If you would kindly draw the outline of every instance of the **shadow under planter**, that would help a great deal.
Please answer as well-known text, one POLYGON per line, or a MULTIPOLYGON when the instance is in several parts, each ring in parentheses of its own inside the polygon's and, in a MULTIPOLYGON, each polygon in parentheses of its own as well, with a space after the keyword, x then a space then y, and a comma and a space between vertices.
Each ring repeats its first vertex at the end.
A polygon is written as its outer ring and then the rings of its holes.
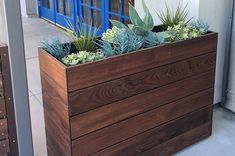
POLYGON ((46 52, 42 49, 39 49, 40 70, 41 71, 43 95, 48 154, 50 156, 85 156, 89 155, 96 156, 154 155, 167 155, 172 154, 194 143, 211 135, 212 113, 214 86, 217 43, 218 33, 209 32, 209 33, 200 37, 190 40, 177 42, 139 50, 139 51, 108 58, 100 61, 68 67, 46 52))

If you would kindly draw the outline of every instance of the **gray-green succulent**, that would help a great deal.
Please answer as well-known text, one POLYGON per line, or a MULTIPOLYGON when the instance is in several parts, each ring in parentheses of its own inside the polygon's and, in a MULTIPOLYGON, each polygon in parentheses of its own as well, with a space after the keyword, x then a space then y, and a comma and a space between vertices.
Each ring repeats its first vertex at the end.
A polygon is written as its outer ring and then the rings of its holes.
POLYGON ((172 26, 174 27, 168 27, 167 30, 168 35, 169 33, 169 38, 168 38, 170 42, 174 42, 176 41, 192 39, 201 36, 199 35, 203 35, 204 32, 202 32, 193 26, 189 24, 184 24, 183 22, 179 22, 179 24, 177 25, 172 26))
POLYGON ((104 54, 99 52, 93 53, 94 52, 81 51, 78 53, 73 53, 69 55, 68 55, 62 59, 63 63, 69 66, 76 65, 82 63, 84 63, 96 61, 104 58, 104 54))
POLYGON ((47 40, 45 40, 41 42, 42 48, 52 55, 58 59, 61 59, 69 54, 71 50, 71 44, 69 43, 65 44, 64 45, 58 37, 54 37, 56 38, 53 38, 51 42, 47 40))

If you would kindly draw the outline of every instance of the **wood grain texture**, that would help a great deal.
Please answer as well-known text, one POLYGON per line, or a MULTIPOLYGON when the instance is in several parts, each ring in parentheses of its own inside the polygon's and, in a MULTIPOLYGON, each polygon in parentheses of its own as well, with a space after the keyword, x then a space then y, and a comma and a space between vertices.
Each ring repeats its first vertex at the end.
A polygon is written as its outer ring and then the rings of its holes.
POLYGON ((2 93, 0 93, 0 119, 6 116, 6 112, 5 103, 4 94, 2 93))
POLYGON ((103 150, 92 155, 93 156, 132 156, 140 154, 144 152, 160 145, 165 142, 167 142, 172 139, 181 135, 186 132, 198 127, 204 124, 211 122, 211 119, 212 107, 210 106, 186 115, 178 119, 172 121, 163 125, 154 128, 144 133, 138 135, 122 142, 113 146, 107 148, 103 150))
POLYGON ((204 90, 206 89, 213 88, 214 84, 214 71, 210 71, 203 74, 185 79, 153 90, 137 95, 121 101, 116 102, 106 106, 75 116, 71 118, 71 136, 73 140, 81 136, 102 128, 129 118, 142 113, 150 110, 173 101, 178 100, 182 98, 204 90))
POLYGON ((156 68, 118 79, 104 83, 91 87, 73 92, 69 94, 69 102, 71 106, 71 110, 70 111, 72 116, 89 111, 107 104, 122 100, 131 96, 145 92, 164 85, 201 73, 214 69, 215 60, 216 56, 215 53, 211 53, 196 57, 186 60, 164 66, 156 68))
POLYGON ((0 93, 4 92, 3 89, 3 85, 2 74, 0 74, 0 93))
POLYGON ((39 48, 39 58, 40 68, 41 72, 43 72, 49 76, 52 80, 64 90, 67 91, 67 79, 66 70, 66 66, 58 60, 43 50, 44 49, 39 48))
POLYGON ((173 43, 139 50, 139 51, 122 55, 104 60, 91 63, 85 64, 69 67, 67 71, 68 81, 68 90, 69 92, 73 91, 94 85, 100 83, 115 79, 128 75, 132 74, 160 66, 196 56, 208 53, 209 52, 215 52, 217 48, 217 33, 211 33, 206 35, 190 40, 173 43))
POLYGON ((4 92, 5 104, 7 117, 8 127, 8 134, 10 153, 13 156, 18 156, 18 145, 16 129, 15 112, 14 107, 14 103, 12 89, 11 73, 10 68, 9 57, 8 50, 7 46, 3 46, 5 47, 0 48, 1 65, 2 69, 2 76, 4 92))
POLYGON ((0 140, 7 139, 8 137, 8 128, 7 119, 1 119, 0 122, 0 140))
POLYGON ((183 134, 172 139, 167 142, 163 143, 160 145, 151 149, 150 150, 137 155, 138 156, 170 156, 176 152, 181 150, 197 142, 210 136, 211 134, 211 122, 209 122, 205 124, 191 130, 186 132, 183 134))
POLYGON ((70 133, 70 127, 68 111, 67 94, 67 92, 63 90, 60 86, 45 73, 41 70, 43 97, 43 103, 45 120, 46 130, 47 144, 48 156, 67 156, 71 155, 70 133))
POLYGON ((10 153, 10 148, 9 141, 7 138, 6 140, 0 141, 0 156, 19 156, 17 155, 12 155, 12 153, 10 153))
POLYGON ((144 132, 150 129, 170 121, 180 117, 186 114, 207 106, 212 105, 213 101, 213 88, 208 90, 204 91, 185 98, 161 107, 152 110, 134 117, 115 124, 87 135, 77 139, 72 142, 72 151, 73 155, 87 155, 92 154, 98 151, 120 142, 132 137, 136 135, 144 132))

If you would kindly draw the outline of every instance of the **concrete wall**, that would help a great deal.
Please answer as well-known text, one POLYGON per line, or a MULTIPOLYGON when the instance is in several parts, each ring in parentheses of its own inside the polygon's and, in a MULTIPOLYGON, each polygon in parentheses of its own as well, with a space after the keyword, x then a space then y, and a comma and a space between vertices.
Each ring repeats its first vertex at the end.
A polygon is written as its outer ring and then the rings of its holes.
MULTIPOLYGON (((165 8, 165 3, 169 5, 170 6, 177 7, 177 5, 179 5, 183 6, 188 5, 188 9, 190 12, 190 17, 194 17, 194 19, 200 19, 204 21, 208 22, 211 27, 210 29, 214 31, 219 32, 218 55, 217 58, 216 81, 215 86, 215 96, 214 103, 218 103, 221 102, 222 98, 223 84, 223 79, 224 73, 223 75, 226 47, 228 34, 229 34, 228 29, 231 21, 232 11, 232 4, 233 0, 222 0, 224 1, 218 0, 175 0, 146 0, 146 2, 151 12, 154 17, 155 24, 159 24, 161 23, 156 15, 156 10, 157 12, 165 8)), ((135 3, 136 7, 139 11, 140 13, 142 10, 142 5, 141 4, 142 0, 136 0, 135 3)))
MULTIPOLYGON (((149 8, 153 17, 154 17, 154 21, 156 25, 161 23, 157 15, 157 12, 163 11, 165 8, 166 4, 174 9, 178 6, 178 5, 183 7, 187 5, 188 5, 189 13, 189 17, 195 17, 193 18, 197 19, 199 15, 199 0, 192 0, 194 1, 188 0, 145 0, 147 5, 149 8)), ((135 0, 135 6, 142 17, 143 14, 140 13, 143 13, 142 8, 142 0, 135 0)))
POLYGON ((4 1, 0 1, 0 25, 1 23, 0 30, 0 42, 2 43, 6 43, 7 39, 6 31, 5 12, 4 1))
POLYGON ((224 1, 218 0, 200 0, 199 9, 199 18, 203 20, 203 21, 207 21, 211 27, 211 30, 218 32, 219 32, 219 36, 217 62, 216 76, 215 91, 215 97, 214 102, 216 103, 221 102, 222 98, 223 79, 224 73, 223 75, 224 68, 226 47, 228 42, 228 37, 230 33, 229 30, 229 26, 231 23, 233 0, 222 0, 224 1))
POLYGON ((20 0, 21 12, 22 16, 30 17, 38 15, 37 14, 37 0, 20 0))

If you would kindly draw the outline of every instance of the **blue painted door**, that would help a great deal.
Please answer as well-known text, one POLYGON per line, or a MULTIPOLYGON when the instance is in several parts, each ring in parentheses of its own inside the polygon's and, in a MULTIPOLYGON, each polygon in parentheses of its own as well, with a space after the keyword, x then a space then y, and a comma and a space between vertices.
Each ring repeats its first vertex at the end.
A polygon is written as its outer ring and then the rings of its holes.
POLYGON ((54 23, 63 27, 67 27, 67 23, 68 21, 75 25, 75 11, 74 4, 75 6, 74 0, 40 0, 39 11, 39 16, 48 20, 54 23))
POLYGON ((49 20, 63 27, 67 27, 67 22, 65 21, 70 21, 73 26, 77 29, 79 24, 87 25, 92 24, 93 29, 98 28, 97 35, 101 35, 105 30, 111 27, 109 20, 112 19, 118 20, 124 23, 128 24, 129 22, 128 7, 130 3, 134 5, 134 0, 40 0, 39 14, 40 16, 49 20))

